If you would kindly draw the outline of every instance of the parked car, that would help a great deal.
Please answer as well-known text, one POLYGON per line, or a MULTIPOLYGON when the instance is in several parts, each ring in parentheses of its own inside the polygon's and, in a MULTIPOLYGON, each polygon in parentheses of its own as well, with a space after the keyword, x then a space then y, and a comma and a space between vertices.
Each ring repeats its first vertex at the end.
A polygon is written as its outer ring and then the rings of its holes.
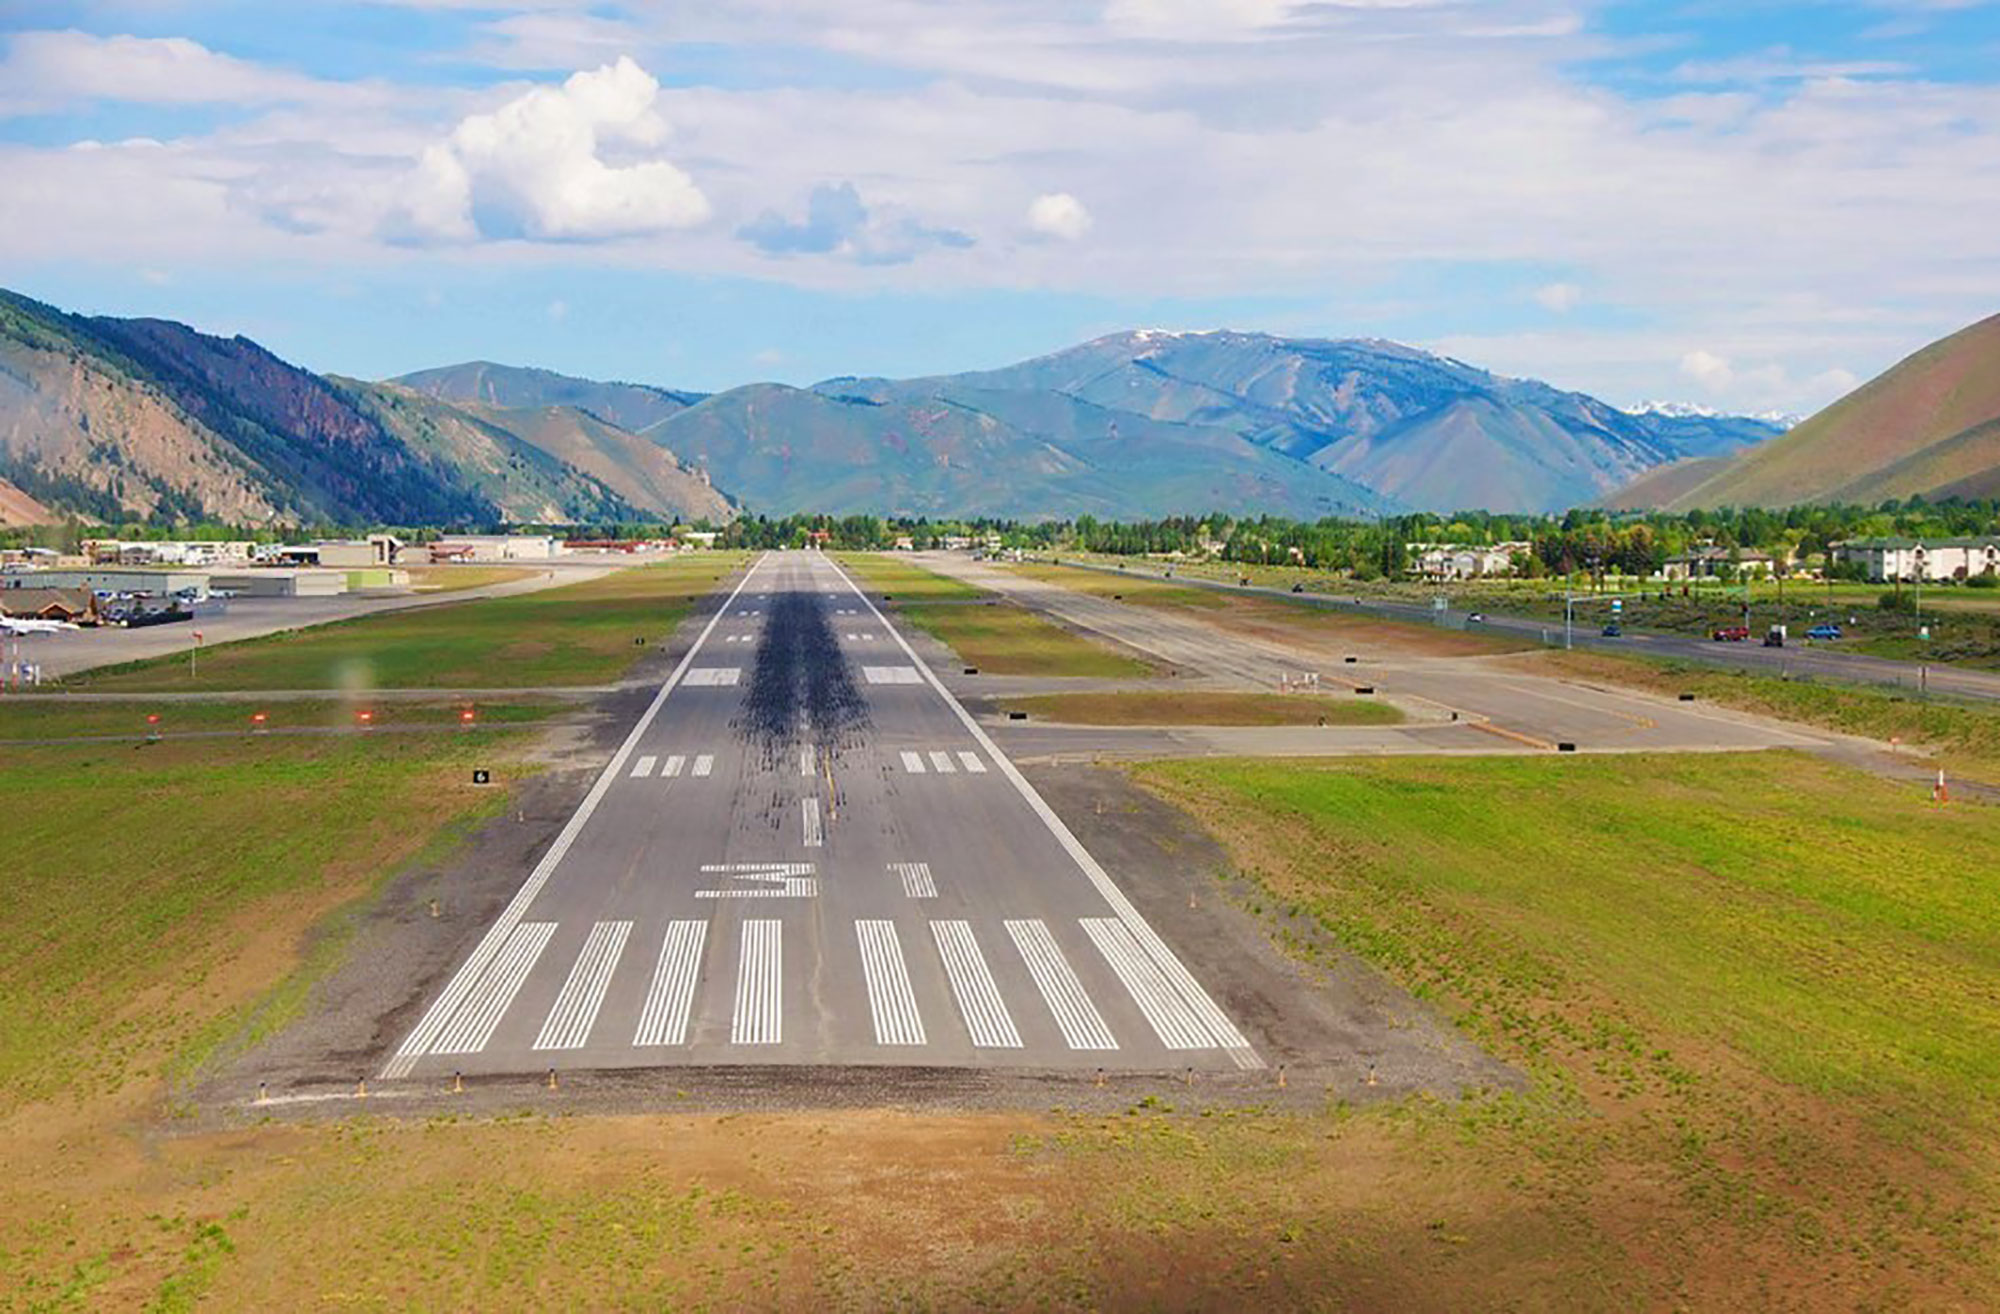
POLYGON ((1713 641, 1722 642, 1738 642, 1747 641, 1750 636, 1750 632, 1747 626, 1731 626, 1718 628, 1712 631, 1711 637, 1713 641))
POLYGON ((1807 638, 1817 640, 1837 640, 1842 638, 1843 630, 1838 624, 1822 623, 1813 626, 1807 630, 1807 638))
POLYGON ((1611 622, 1603 626, 1601 630, 1601 636, 1615 638, 1622 637, 1622 625, 1617 622, 1611 622))
MULTIPOLYGON (((1467 617, 1468 623, 1483 623, 1485 618, 1482 612, 1471 612, 1467 617)), ((1358 597, 1355 602, 1359 603, 1358 597)))

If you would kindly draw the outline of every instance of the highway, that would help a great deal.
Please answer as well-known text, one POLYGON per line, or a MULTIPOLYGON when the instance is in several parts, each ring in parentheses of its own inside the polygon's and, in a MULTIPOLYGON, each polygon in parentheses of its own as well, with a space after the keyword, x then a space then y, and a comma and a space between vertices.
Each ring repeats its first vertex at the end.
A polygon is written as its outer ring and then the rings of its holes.
POLYGON ((1167 1071, 1260 1068, 1265 1060, 925 662, 834 562, 809 551, 763 555, 735 583, 520 890, 430 998, 383 1068, 383 1079, 684 1065, 887 1065, 1167 1071))

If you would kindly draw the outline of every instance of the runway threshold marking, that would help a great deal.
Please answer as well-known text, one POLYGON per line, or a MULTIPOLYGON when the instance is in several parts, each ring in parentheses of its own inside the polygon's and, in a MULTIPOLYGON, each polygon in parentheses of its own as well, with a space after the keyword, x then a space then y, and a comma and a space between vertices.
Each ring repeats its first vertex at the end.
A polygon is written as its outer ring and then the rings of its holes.
POLYGON ((705 778, 711 775, 714 763, 714 756, 710 754, 699 754, 693 760, 692 775, 698 778, 705 778))
POLYGON ((573 1049, 583 1047, 606 994, 633 925, 632 921, 608 921, 595 923, 532 1048, 538 1051, 573 1049))
POLYGON ((905 771, 910 774, 923 774, 925 770, 923 759, 916 751, 901 751, 900 756, 902 765, 905 771))
POLYGON ((928 863, 921 862, 887 863, 888 869, 900 877, 905 896, 914 899, 939 897, 934 877, 928 863))
POLYGON ((967 920, 944 920, 930 923, 955 1001, 975 1047, 988 1048, 1022 1048, 1022 1041, 967 920))
POLYGON ((695 986, 698 979, 707 928, 705 921, 677 920, 669 924, 656 969, 644 1002, 633 1044, 640 1047, 685 1044, 695 986))
POLYGON ((925 1034, 894 922, 886 920, 857 920, 855 924, 877 1044, 888 1046, 924 1045, 925 1034))
POLYGON ((983 774, 987 772, 987 767, 977 754, 968 750, 961 750, 957 755, 967 772, 975 774, 983 774))
POLYGON ((685 765, 686 760, 683 755, 670 755, 666 759, 661 771, 661 775, 666 778, 677 778, 681 773, 685 765))
POLYGON ((1144 918, 1102 867, 977 722, 869 598, 836 562, 827 563, 912 663, 912 667, 955 714, 969 735, 987 754, 1078 867, 1198 1019, 1206 1032, 1240 1070, 1263 1068, 1266 1062, 1144 918))
POLYGON ((949 753, 942 750, 932 750, 929 754, 930 765, 934 771, 940 774, 953 774, 957 771, 949 753))
POLYGON ((635 748, 652 725, 671 693, 681 684, 720 620, 764 563, 761 558, 744 575, 721 608, 712 615, 672 674, 668 677, 541 860, 433 1002, 383 1069, 385 1080, 406 1077, 425 1054, 429 1053, 485 972, 522 923, 522 918, 583 830, 613 784, 622 776, 635 748))
POLYGON ((651 776, 659 758, 653 755, 647 755, 639 758, 631 773, 631 777, 635 779, 647 778, 651 776))
POLYGON ((1211 1048, 1211 1040, 1199 1021, 1132 936, 1128 926, 1114 918, 1081 918, 1081 925, 1133 999, 1164 1046, 1173 1050, 1211 1048))
POLYGON ((467 1054, 481 1052, 556 929, 556 922, 523 923, 512 928, 504 944, 463 1002, 463 1007, 437 1040, 435 1052, 442 1054, 467 1054))
POLYGON ((1117 1050, 1116 1041, 1045 924, 1038 919, 1006 920, 1004 924, 1070 1050, 1117 1050))
POLYGON ((739 967, 731 1036, 734 1044, 780 1044, 782 1027, 782 922, 774 919, 745 920, 742 928, 739 967))

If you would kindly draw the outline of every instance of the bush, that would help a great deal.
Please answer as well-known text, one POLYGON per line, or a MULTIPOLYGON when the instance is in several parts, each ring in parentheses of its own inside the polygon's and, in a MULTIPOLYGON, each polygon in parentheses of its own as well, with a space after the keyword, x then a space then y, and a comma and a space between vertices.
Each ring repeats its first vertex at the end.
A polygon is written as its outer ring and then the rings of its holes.
POLYGON ((2000 588, 2000 576, 1990 572, 1970 576, 1965 582, 1967 587, 1978 589, 1993 589, 2000 588))
POLYGON ((1878 597, 1877 605, 1880 610, 1887 612, 1912 613, 1916 612, 1916 598, 1913 590, 1898 590, 1883 593, 1878 597))

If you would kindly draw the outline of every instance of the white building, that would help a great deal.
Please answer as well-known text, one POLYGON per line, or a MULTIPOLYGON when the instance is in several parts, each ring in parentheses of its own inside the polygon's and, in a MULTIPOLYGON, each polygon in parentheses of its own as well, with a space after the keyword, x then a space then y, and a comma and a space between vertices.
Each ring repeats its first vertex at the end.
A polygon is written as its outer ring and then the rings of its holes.
POLYGON ((1531 545, 1524 543, 1504 543, 1490 546, 1447 544, 1409 544, 1408 549, 1419 573, 1431 579, 1466 579, 1511 574, 1515 554, 1528 552, 1531 545))
POLYGON ((1943 581, 1990 573, 2000 573, 2000 537, 1927 539, 1883 538, 1849 540, 1831 545, 1836 562, 1861 562, 1870 581, 1943 581))
POLYGON ((527 561, 550 561, 564 554, 563 540, 547 535, 451 535, 431 545, 432 560, 439 561, 502 562, 527 561))

